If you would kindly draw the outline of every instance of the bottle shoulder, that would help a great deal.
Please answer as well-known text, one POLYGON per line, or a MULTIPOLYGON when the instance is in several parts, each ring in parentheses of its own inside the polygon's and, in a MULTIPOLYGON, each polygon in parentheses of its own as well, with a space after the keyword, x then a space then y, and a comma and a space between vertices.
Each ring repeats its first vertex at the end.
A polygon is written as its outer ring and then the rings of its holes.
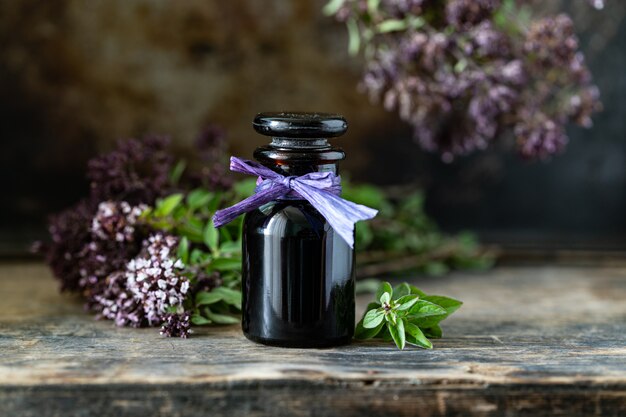
POLYGON ((244 220, 245 229, 261 231, 265 233, 269 232, 290 235, 300 235, 303 233, 311 232, 318 233, 327 231, 330 227, 326 220, 310 203, 305 200, 277 200, 262 206, 246 214, 244 220))

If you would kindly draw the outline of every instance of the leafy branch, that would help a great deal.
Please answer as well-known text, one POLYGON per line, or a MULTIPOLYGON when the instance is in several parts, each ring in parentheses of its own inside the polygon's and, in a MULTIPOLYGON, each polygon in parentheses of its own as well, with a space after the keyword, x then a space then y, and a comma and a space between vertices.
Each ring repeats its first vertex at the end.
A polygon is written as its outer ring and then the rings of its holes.
POLYGON ((158 200, 153 207, 146 209, 141 216, 141 220, 150 228, 175 234, 180 239, 176 255, 185 265, 184 275, 188 278, 195 289, 186 301, 184 306, 187 311, 191 311, 191 322, 196 325, 215 324, 232 324, 240 322, 241 304, 241 230, 243 219, 240 218, 219 229, 214 228, 211 217, 218 208, 231 204, 244 198, 252 192, 253 188, 247 181, 240 183, 230 191, 209 191, 202 189, 196 189, 186 194, 177 193, 158 200))
POLYGON ((462 302, 448 297, 433 295, 428 295, 416 287, 405 283, 401 284, 394 289, 388 282, 382 282, 377 290, 375 301, 369 304, 363 317, 357 325, 355 332, 355 339, 368 339, 377 338, 387 341, 393 340, 399 349, 404 349, 406 343, 422 348, 431 349, 433 346, 429 338, 442 338, 442 330, 438 324, 461 307, 462 302))
POLYGON ((497 253, 494 249, 482 247, 472 234, 464 232, 452 237, 442 233, 436 224, 426 213, 423 206, 424 196, 418 189, 383 189, 369 184, 355 185, 348 181, 343 184, 343 197, 355 202, 379 209, 379 215, 371 221, 358 223, 356 231, 356 248, 359 254, 357 276, 362 278, 401 273, 424 273, 430 275, 443 275, 452 269, 483 270, 492 266, 497 253))

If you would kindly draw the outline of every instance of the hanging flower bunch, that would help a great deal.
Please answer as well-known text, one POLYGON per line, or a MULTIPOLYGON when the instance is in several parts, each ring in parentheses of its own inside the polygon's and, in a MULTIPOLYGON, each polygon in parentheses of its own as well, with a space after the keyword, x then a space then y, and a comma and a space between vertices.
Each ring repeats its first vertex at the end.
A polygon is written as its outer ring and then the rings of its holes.
MULTIPOLYGON (((413 127, 415 140, 426 150, 441 153, 444 161, 451 161, 455 155, 463 155, 489 147, 503 131, 512 131, 518 151, 522 156, 544 158, 563 150, 568 140, 565 130, 566 124, 573 122, 585 127, 591 127, 591 114, 600 109, 599 94, 579 48, 572 21, 566 14, 539 18, 533 18, 528 0, 333 0, 326 7, 326 12, 347 25, 350 36, 350 51, 355 54, 362 49, 366 60, 361 86, 373 101, 382 103, 387 110, 398 112, 399 116, 413 127)), ((592 1, 594 7, 602 7, 602 2, 592 1)))

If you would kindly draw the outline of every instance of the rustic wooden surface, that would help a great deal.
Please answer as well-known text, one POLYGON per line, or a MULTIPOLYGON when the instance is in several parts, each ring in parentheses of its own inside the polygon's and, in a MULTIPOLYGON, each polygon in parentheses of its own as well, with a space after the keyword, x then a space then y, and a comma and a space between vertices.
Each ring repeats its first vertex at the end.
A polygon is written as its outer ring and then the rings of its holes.
POLYGON ((123 329, 85 314, 78 299, 58 293, 48 271, 38 263, 11 263, 0 267, 0 416, 189 416, 200 415, 223 416, 367 416, 535 416, 540 415, 587 416, 625 416, 626 408, 626 267, 594 268, 536 267, 500 268, 481 274, 456 274, 446 277, 413 280, 427 292, 449 294, 465 301, 464 307, 444 324, 444 339, 436 341, 432 352, 413 348, 401 352, 386 343, 356 342, 347 347, 315 350, 270 348, 247 341, 236 326, 200 329, 190 340, 161 338, 154 329, 123 329))

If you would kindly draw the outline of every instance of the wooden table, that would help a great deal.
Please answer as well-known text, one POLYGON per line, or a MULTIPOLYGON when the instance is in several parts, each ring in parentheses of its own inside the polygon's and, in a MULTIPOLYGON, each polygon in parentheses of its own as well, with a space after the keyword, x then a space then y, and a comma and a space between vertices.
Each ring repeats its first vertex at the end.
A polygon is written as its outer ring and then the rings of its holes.
POLYGON ((537 267, 500 268, 481 274, 456 273, 443 278, 422 278, 413 281, 428 292, 445 294, 465 300, 465 306, 444 324, 444 339, 436 341, 434 351, 413 348, 400 352, 388 343, 360 342, 341 348, 312 350, 270 348, 247 341, 236 326, 201 329, 189 340, 161 338, 155 329, 118 329, 109 322, 96 320, 82 311, 81 302, 71 296, 59 295, 47 269, 38 263, 12 263, 0 265, 0 417, 29 416, 262 416, 493 416, 582 415, 626 416, 626 267, 595 268, 537 267))

